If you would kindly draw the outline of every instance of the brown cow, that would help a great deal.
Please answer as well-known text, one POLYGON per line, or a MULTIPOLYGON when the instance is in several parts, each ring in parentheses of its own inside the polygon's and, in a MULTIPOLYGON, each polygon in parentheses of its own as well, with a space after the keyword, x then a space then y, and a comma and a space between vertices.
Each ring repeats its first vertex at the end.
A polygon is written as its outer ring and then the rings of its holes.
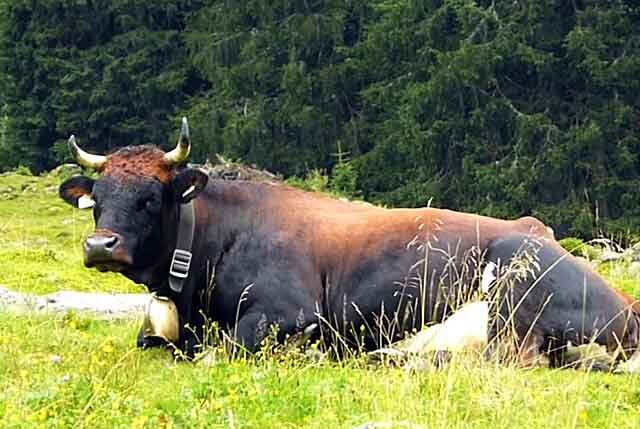
MULTIPOLYGON (((532 217, 504 220, 434 208, 391 209, 351 203, 277 184, 236 181, 210 180, 202 172, 182 166, 190 147, 185 119, 178 147, 167 155, 155 146, 125 147, 106 157, 85 153, 70 138, 70 146, 79 163, 103 173, 100 178, 75 177, 60 185, 60 196, 74 206, 92 206, 97 230, 84 241, 85 266, 117 272, 176 302, 182 325, 188 324, 194 329, 181 329, 179 344, 191 351, 198 341, 204 314, 214 320, 248 350, 256 350, 272 324, 278 325, 280 339, 317 322, 322 328, 318 334, 348 344, 376 348, 431 320, 441 320, 451 309, 453 300, 467 292, 476 275, 477 259, 491 241, 506 234, 518 232, 544 236, 549 234, 544 225, 532 217), (186 252, 174 252, 183 230, 180 219, 191 201, 194 214, 193 238, 186 252), (176 274, 187 275, 177 283, 169 268, 183 267, 176 274), (185 259, 172 260, 174 254, 185 259)), ((150 345, 142 332, 138 344, 150 345)))

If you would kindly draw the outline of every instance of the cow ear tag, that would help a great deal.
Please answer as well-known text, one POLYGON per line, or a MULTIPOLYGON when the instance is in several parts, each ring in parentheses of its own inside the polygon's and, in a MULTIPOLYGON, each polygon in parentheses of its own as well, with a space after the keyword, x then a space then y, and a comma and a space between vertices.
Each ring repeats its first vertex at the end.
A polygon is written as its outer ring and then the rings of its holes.
POLYGON ((495 269, 496 271, 497 265, 491 261, 487 263, 487 264, 483 272, 481 279, 481 291, 486 294, 489 293, 492 284, 497 278, 495 274, 495 269))
POLYGON ((91 196, 85 194, 78 198, 77 205, 79 209, 87 209, 92 207, 95 205, 95 201, 91 198, 91 196))

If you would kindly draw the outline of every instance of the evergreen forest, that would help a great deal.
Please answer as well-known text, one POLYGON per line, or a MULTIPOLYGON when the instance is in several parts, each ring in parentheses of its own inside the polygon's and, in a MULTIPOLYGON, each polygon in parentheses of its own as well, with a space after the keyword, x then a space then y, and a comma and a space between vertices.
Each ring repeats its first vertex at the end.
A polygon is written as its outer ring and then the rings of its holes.
POLYGON ((107 153, 127 144, 155 143, 166 149, 174 145, 182 115, 188 117, 194 142, 193 161, 216 160, 216 154, 293 178, 327 175, 329 186, 345 195, 389 206, 436 206, 508 218, 533 214, 554 228, 558 235, 640 237, 640 3, 636 0, 159 0, 0 0, 0 172, 24 166, 36 174, 70 160, 65 141, 73 133, 86 150, 107 153))

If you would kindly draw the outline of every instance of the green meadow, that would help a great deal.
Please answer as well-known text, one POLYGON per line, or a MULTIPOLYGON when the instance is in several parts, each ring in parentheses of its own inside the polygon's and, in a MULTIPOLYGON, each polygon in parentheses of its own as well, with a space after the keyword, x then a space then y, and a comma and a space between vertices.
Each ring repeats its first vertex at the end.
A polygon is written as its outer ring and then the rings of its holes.
MULTIPOLYGON (((280 354, 267 353, 247 358, 230 359, 220 352, 196 363, 175 360, 168 350, 136 350, 135 337, 141 320, 107 321, 75 313, 57 315, 0 311, 0 428, 44 427, 121 428, 189 427, 198 428, 307 428, 396 427, 455 428, 572 427, 621 428, 640 427, 640 376, 591 373, 575 370, 525 369, 485 362, 473 356, 458 356, 441 371, 415 372, 393 367, 372 367, 360 356, 340 361, 312 358, 295 350, 280 354)), ((73 210, 56 196, 61 177, 54 175, 36 177, 14 173, 0 177, 0 286, 14 291, 42 294, 65 290, 117 292, 143 292, 143 288, 116 275, 87 270, 82 265, 81 242, 92 228, 91 211, 73 210)), ((640 274, 631 274, 623 263, 604 266, 603 273, 615 286, 640 297, 640 274)))

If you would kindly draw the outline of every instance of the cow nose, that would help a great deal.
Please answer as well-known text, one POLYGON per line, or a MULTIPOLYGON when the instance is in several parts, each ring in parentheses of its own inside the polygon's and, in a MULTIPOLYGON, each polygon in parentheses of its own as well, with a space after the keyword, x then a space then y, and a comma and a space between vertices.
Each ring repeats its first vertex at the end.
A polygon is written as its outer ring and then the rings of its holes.
POLYGON ((92 236, 87 239, 86 244, 87 248, 92 249, 99 249, 108 252, 112 252, 118 240, 117 236, 92 236))
POLYGON ((86 238, 84 245, 85 261, 86 265, 94 265, 100 262, 109 262, 112 258, 113 250, 118 242, 118 238, 113 235, 92 235, 86 238))
POLYGON ((97 266, 114 263, 126 263, 130 262, 120 245, 121 241, 117 234, 94 234, 86 238, 84 245, 84 253, 85 265, 88 267, 97 266))

